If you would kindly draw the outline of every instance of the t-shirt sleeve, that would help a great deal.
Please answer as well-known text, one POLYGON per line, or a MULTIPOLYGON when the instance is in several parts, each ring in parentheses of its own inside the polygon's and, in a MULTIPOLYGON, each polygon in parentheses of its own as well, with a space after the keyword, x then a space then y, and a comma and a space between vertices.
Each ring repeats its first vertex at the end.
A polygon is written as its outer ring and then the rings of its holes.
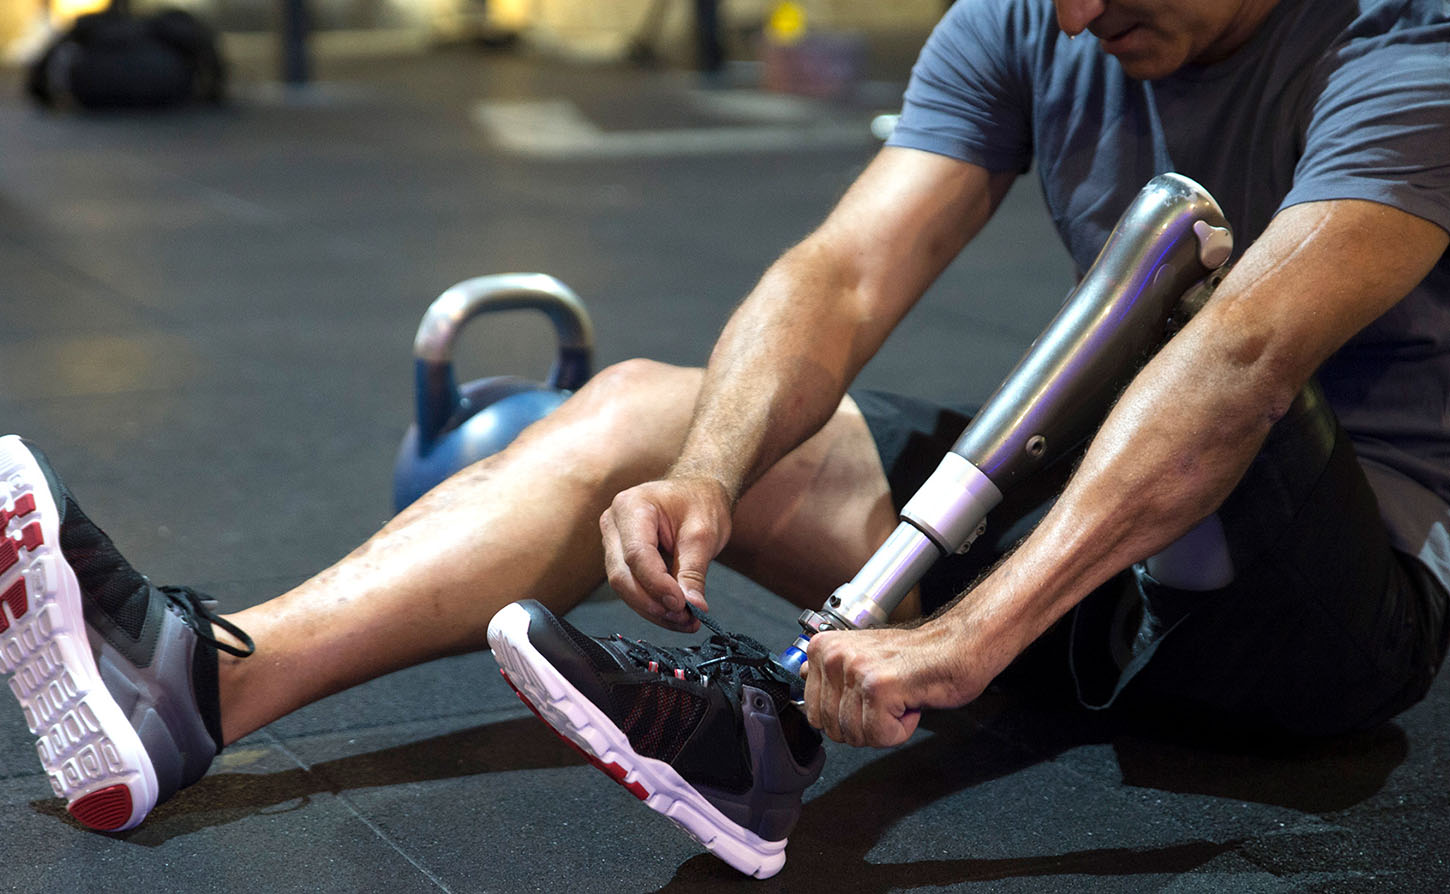
POLYGON ((935 28, 917 60, 906 91, 901 117, 887 145, 919 149, 981 165, 992 171, 1025 171, 1031 163, 1030 88, 1026 86, 1020 55, 1028 24, 1025 5, 1015 0, 958 0, 935 28))
POLYGON ((1450 25, 1441 24, 1405 29, 1347 43, 1325 61, 1316 76, 1317 93, 1304 134, 1304 151, 1296 166, 1293 185, 1279 207, 1328 199, 1362 199, 1383 203, 1422 217, 1450 231, 1450 96, 1450 25))

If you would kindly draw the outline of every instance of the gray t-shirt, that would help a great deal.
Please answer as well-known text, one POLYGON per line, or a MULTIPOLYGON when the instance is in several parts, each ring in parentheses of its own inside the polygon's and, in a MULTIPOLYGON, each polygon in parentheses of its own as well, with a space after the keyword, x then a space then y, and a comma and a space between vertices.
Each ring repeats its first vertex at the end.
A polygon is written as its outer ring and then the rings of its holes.
MULTIPOLYGON (((889 142, 969 161, 997 171, 1026 171, 1035 158, 1050 215, 1080 270, 1087 270, 1121 212, 1152 175, 1174 170, 1201 182, 1217 198, 1235 229, 1238 251, 1259 237, 1277 210, 1299 203, 1330 199, 1366 199, 1400 208, 1450 230, 1450 7, 1440 0, 1282 0, 1249 43, 1223 62, 1188 67, 1160 81, 1134 81, 1086 33, 1071 41, 1059 30, 1050 0, 959 0, 933 32, 914 69, 899 124, 889 142)), ((1362 460, 1396 546, 1426 562, 1444 583, 1450 581, 1450 262, 1450 254, 1400 303, 1354 337, 1320 369, 1319 378, 1362 460)))

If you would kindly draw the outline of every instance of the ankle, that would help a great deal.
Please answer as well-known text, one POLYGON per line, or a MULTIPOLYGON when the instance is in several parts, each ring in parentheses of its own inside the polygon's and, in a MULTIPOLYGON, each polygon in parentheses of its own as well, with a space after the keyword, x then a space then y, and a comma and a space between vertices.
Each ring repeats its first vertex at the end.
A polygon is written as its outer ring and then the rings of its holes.
POLYGON ((233 630, 241 631, 230 615, 221 615, 215 619, 225 623, 213 623, 211 632, 219 648, 218 658, 222 665, 237 665, 254 651, 255 646, 250 637, 244 639, 234 634, 233 630))
MULTIPOLYGON (((250 721, 245 694, 249 687, 245 682, 249 663, 244 659, 219 649, 217 653, 217 692, 221 745, 229 746, 261 725, 250 721)), ((214 628, 218 640, 234 646, 242 645, 236 638, 227 633, 218 626, 214 628)))

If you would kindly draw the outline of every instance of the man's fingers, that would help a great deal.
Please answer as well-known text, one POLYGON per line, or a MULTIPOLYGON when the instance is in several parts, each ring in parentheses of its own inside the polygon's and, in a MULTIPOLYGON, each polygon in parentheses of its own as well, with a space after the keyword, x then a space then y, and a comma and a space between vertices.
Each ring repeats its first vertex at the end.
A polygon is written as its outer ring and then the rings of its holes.
POLYGON ((624 564, 648 593, 671 611, 684 610, 684 594, 670 573, 661 550, 673 549, 667 521, 653 503, 641 503, 612 514, 624 526, 619 529, 619 548, 624 564))
POLYGON ((867 679, 856 690, 860 692, 861 744, 882 747, 894 746, 906 741, 914 730, 919 720, 919 710, 907 707, 900 699, 900 686, 893 681, 882 681, 867 679))
POLYGON ((702 611, 709 610, 704 594, 708 567, 723 547, 729 536, 728 519, 724 528, 719 527, 718 520, 694 518, 685 522, 675 536, 673 546, 673 568, 675 579, 685 599, 702 611))
POLYGON ((910 738, 919 724, 921 717, 921 710, 917 708, 908 708, 896 721, 896 728, 890 741, 883 743, 891 745, 900 744, 910 738))
POLYGON ((680 611, 684 609, 685 596, 678 584, 670 574, 658 550, 646 544, 637 541, 624 543, 621 548, 623 560, 629 573, 650 598, 658 602, 668 611, 680 611))
POLYGON ((860 690, 854 686, 843 692, 840 710, 841 720, 839 724, 843 741, 855 747, 860 747, 867 744, 866 731, 870 722, 868 711, 860 690))
POLYGON ((819 729, 821 724, 819 707, 820 703, 822 684, 818 675, 811 675, 806 673, 808 662, 802 665, 801 674, 805 682, 803 693, 805 711, 807 722, 814 728, 819 729))
POLYGON ((687 611, 683 612, 667 612, 658 619, 660 624, 681 633, 694 633, 699 629, 700 623, 698 619, 687 611))
POLYGON ((671 589, 677 586, 671 578, 657 549, 648 550, 642 555, 637 539, 633 545, 627 545, 627 535, 620 531, 613 510, 601 515, 600 526, 604 547, 605 571, 609 584, 629 606, 650 620, 678 630, 682 628, 682 621, 666 621, 668 615, 683 610, 683 593, 669 598, 671 589), (673 608, 670 604, 671 600, 677 604, 673 608), (664 596, 659 595, 662 588, 665 592, 664 596))
POLYGON ((693 605, 701 612, 709 612, 709 607, 701 590, 694 590, 682 587, 686 601, 693 605))
POLYGON ((599 520, 605 555, 605 569, 611 586, 639 613, 661 625, 688 632, 698 630, 699 622, 690 612, 691 607, 703 612, 709 608, 704 596, 705 576, 709 565, 728 540, 730 527, 728 499, 722 503, 719 483, 699 479, 653 481, 619 493, 599 520))
POLYGON ((839 722, 841 703, 843 693, 842 666, 838 652, 830 647, 833 634, 821 633, 813 637, 808 647, 809 661, 812 671, 806 680, 807 720, 828 737, 836 741, 843 741, 839 722))
POLYGON ((905 701, 904 682, 890 665, 883 666, 869 650, 861 651, 862 637, 856 634, 832 632, 815 635, 808 647, 808 660, 803 667, 807 721, 829 738, 854 746, 891 746, 905 742, 919 722, 919 712, 905 701))

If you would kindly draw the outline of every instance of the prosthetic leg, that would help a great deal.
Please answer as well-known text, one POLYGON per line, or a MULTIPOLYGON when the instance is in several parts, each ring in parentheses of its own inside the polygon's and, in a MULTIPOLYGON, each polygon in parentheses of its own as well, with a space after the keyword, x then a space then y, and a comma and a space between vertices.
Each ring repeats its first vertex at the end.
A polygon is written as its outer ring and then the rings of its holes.
POLYGON ((935 471, 902 510, 900 524, 851 581, 835 590, 820 610, 801 614, 802 634, 780 655, 780 664, 798 674, 811 636, 818 631, 880 626, 932 564, 945 555, 965 551, 984 528, 986 516, 1011 486, 1080 446, 1098 428, 1113 401, 1154 349, 1207 299, 1232 251, 1232 235, 1220 207, 1200 185, 1182 175, 1164 174, 1151 180, 1121 217, 1096 260, 1050 324, 976 416, 935 471))

